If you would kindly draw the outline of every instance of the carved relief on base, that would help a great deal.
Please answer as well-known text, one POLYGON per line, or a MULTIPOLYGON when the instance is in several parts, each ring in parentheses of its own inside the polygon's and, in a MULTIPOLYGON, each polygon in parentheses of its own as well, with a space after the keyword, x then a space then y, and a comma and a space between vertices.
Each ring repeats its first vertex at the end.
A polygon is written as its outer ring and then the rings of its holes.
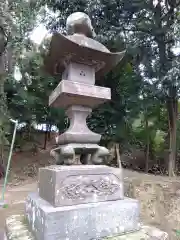
POLYGON ((40 169, 39 178, 39 196, 43 199, 47 201, 55 207, 68 206, 78 204, 98 202, 105 201, 112 201, 124 198, 123 189, 123 185, 121 175, 121 171, 107 166, 84 165, 62 166, 55 165, 40 169))
POLYGON ((69 177, 64 181, 62 185, 63 185, 61 193, 63 198, 72 200, 92 198, 95 197, 95 198, 102 197, 110 196, 115 194, 119 191, 121 187, 119 181, 115 176, 111 174, 112 175, 93 175, 85 176, 87 175, 69 177))

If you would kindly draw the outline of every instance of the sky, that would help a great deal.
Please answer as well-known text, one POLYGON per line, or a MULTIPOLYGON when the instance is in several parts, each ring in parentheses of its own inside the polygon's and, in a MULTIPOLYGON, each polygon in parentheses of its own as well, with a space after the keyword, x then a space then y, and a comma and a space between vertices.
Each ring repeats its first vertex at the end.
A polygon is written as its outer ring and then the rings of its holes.
MULTIPOLYGON (((46 28, 43 24, 41 24, 33 30, 31 35, 30 38, 35 44, 40 45, 41 43, 44 39, 45 38, 48 36, 49 36, 49 34, 46 28)), ((14 78, 18 81, 20 81, 22 77, 22 76, 18 67, 15 67, 14 76, 14 78)))
POLYGON ((49 35, 47 30, 45 26, 42 24, 39 25, 39 26, 34 29, 30 37, 31 40, 35 43, 39 45, 47 35, 49 35))

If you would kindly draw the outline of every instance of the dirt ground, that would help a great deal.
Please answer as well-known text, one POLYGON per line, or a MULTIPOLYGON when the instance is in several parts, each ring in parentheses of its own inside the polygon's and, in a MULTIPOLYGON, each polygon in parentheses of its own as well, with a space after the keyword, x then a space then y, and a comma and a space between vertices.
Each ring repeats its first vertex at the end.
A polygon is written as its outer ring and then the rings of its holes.
POLYGON ((25 182, 22 186, 14 187, 8 187, 7 191, 5 195, 5 201, 8 205, 8 207, 3 209, 2 207, 0 210, 0 229, 3 229, 5 221, 5 219, 9 216, 16 214, 22 214, 24 211, 24 206, 25 200, 28 194, 29 193, 35 191, 36 191, 36 182, 32 182, 32 183, 25 182))

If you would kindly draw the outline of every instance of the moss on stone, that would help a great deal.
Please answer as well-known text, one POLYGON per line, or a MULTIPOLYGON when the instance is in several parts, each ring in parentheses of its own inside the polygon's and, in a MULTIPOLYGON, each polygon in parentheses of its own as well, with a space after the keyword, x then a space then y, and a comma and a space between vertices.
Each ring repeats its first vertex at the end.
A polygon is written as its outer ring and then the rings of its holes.
POLYGON ((7 239, 10 240, 16 240, 14 239, 23 240, 33 240, 35 239, 32 233, 29 231, 26 219, 24 215, 14 215, 8 218, 7 217, 6 224, 6 231, 7 239))

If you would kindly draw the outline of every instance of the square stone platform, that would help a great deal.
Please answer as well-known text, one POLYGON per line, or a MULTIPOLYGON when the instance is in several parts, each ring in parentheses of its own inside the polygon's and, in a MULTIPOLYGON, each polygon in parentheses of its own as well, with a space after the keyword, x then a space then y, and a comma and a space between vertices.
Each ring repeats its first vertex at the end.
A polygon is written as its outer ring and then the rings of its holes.
POLYGON ((139 216, 139 205, 137 200, 127 198, 123 200, 110 201, 77 205, 61 207, 54 207, 46 201, 40 198, 38 194, 34 193, 35 194, 30 194, 26 203, 26 214, 28 221, 30 229, 36 238, 38 240, 66 240, 64 239, 73 240, 77 239, 80 240, 87 240, 106 237, 107 236, 112 236, 129 232, 137 231, 140 229, 139 216))

